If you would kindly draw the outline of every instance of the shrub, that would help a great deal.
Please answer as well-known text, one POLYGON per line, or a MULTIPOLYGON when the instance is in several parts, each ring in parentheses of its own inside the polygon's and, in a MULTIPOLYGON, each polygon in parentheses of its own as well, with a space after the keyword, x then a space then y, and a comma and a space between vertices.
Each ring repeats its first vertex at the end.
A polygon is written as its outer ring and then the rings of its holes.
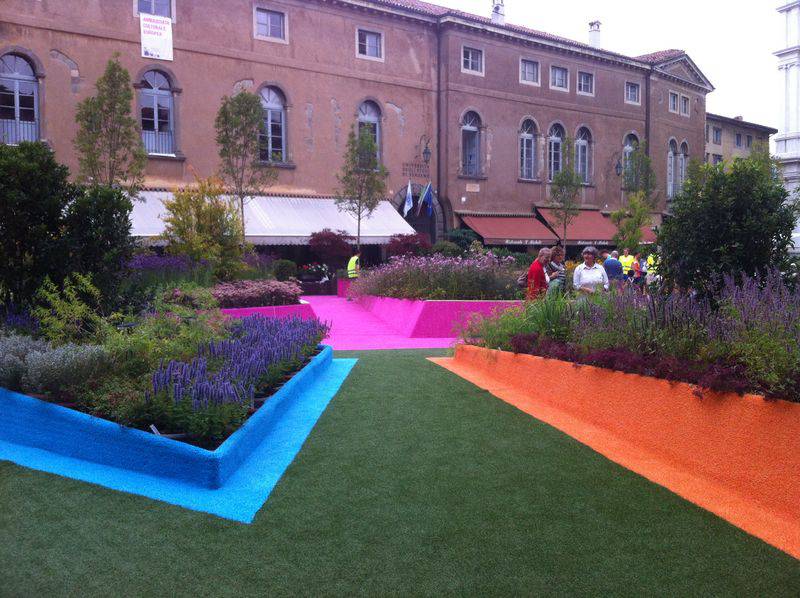
POLYGON ((298 304, 302 290, 299 285, 293 282, 271 281, 259 280, 261 281, 241 281, 219 284, 212 289, 211 293, 222 308, 274 306, 298 304))
POLYGON ((281 259, 274 262, 273 269, 275 278, 279 281, 286 281, 297 276, 297 265, 290 260, 281 259))
POLYGON ((392 258, 388 263, 367 271, 362 271, 362 275, 352 283, 349 292, 352 296, 371 295, 415 299, 515 299, 521 295, 516 282, 517 276, 510 265, 510 260, 498 259, 491 255, 472 258, 447 258, 442 256, 422 257, 405 256, 392 258))
POLYGON ((447 240, 452 242, 459 246, 462 251, 468 251, 473 242, 479 241, 478 235, 470 229, 453 229, 447 233, 447 240))
POLYGON ((463 251, 457 244, 449 241, 438 241, 431 249, 431 253, 442 255, 446 257, 456 257, 462 255, 463 251))
POLYGON ((212 290, 192 283, 184 283, 170 289, 163 293, 159 307, 163 310, 175 306, 183 307, 193 311, 196 310, 207 310, 215 308, 219 306, 217 301, 213 295, 212 290))
POLYGON ((49 350, 49 344, 42 340, 38 340, 29 336, 17 335, 0 336, 0 386, 12 390, 21 390, 22 380, 27 370, 26 362, 28 355, 34 352, 43 352, 49 350))
POLYGON ((37 306, 32 310, 32 314, 39 322, 40 329, 45 338, 57 344, 83 341, 89 339, 101 338, 106 331, 106 324, 99 314, 100 293, 93 284, 90 276, 76 273, 65 279, 61 292, 47 277, 36 294, 37 306))
POLYGON ((409 234, 405 235, 396 235, 391 238, 386 248, 387 255, 390 257, 397 256, 418 255, 422 255, 428 252, 431 248, 431 244, 427 235, 417 234, 409 234))
POLYGON ((107 354, 103 346, 91 345, 76 345, 71 343, 49 350, 30 352, 26 359, 26 372, 23 379, 23 388, 30 391, 53 394, 65 392, 84 384, 99 372, 107 367, 107 354))
POLYGON ((245 265, 245 270, 236 277, 243 279, 264 279, 273 277, 273 265, 276 258, 273 254, 259 253, 250 249, 243 257, 243 262, 245 265))
POLYGON ((309 241, 309 248, 322 262, 334 270, 338 268, 344 267, 352 253, 352 243, 355 239, 344 231, 333 231, 327 228, 312 234, 309 241))

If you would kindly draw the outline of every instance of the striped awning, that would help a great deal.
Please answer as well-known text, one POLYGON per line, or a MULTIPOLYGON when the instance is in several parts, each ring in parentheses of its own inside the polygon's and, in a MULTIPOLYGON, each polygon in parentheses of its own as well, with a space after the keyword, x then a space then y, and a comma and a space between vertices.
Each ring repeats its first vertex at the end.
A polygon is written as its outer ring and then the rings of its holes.
MULTIPOLYGON (((336 231, 342 230, 353 236, 357 234, 357 220, 352 216, 339 210, 333 198, 275 196, 257 196, 245 203, 245 229, 247 242, 257 245, 307 245, 311 235, 326 228, 336 231)), ((164 231, 163 217, 165 212, 163 201, 171 197, 171 193, 159 191, 145 191, 140 193, 138 201, 134 201, 134 209, 132 215, 132 235, 158 243, 157 239, 164 231)), ((414 234, 414 230, 388 201, 382 201, 370 217, 361 221, 361 244, 374 245, 387 244, 393 235, 414 234)))

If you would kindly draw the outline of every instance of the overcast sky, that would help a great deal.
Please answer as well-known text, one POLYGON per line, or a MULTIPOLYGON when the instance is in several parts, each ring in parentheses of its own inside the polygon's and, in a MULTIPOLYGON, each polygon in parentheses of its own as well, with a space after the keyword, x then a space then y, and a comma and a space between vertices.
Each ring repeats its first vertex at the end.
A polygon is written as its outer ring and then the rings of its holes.
MULTIPOLYGON (((746 120, 778 128, 778 94, 783 92, 773 51, 781 49, 782 20, 776 10, 780 0, 671 0, 664 2, 649 0, 561 0, 557 2, 536 0, 505 0, 507 22, 517 24, 544 31, 582 42, 588 42, 588 23, 594 19, 602 22, 602 44, 605 49, 633 56, 663 49, 676 48, 685 50, 717 89, 708 96, 707 111, 733 117, 741 114, 746 120)), ((428 0, 435 3, 488 17, 491 12, 492 0, 428 0)))

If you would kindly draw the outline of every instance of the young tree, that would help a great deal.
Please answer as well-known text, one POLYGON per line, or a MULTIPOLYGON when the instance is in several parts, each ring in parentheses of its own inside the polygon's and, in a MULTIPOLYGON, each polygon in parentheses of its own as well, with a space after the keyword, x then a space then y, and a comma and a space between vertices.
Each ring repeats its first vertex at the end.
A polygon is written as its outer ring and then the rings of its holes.
POLYGON ((261 155, 261 137, 266 134, 264 122, 264 111, 259 96, 243 90, 232 97, 223 97, 215 122, 216 136, 221 164, 219 173, 222 180, 232 193, 238 202, 242 241, 244 243, 245 233, 245 222, 244 207, 249 197, 261 194, 273 183, 277 176, 276 172, 261 155))
POLYGON ((105 72, 96 82, 96 95, 79 102, 76 112, 76 121, 79 127, 74 143, 79 159, 79 179, 93 184, 110 186, 121 185, 134 197, 141 186, 147 157, 142 141, 139 125, 131 114, 133 92, 129 72, 119 64, 118 54, 107 63, 105 72))
POLYGON ((369 218, 385 195, 388 172, 378 159, 376 143, 372 135, 364 133, 358 136, 352 127, 347 144, 343 167, 337 178, 340 184, 336 194, 336 203, 339 209, 353 216, 357 221, 357 246, 359 253, 361 248, 361 223, 363 218, 369 218))
POLYGON ((580 194, 583 181, 580 174, 574 168, 573 142, 567 137, 562 143, 562 159, 561 170, 553 176, 550 188, 549 206, 556 225, 562 229, 562 244, 566 247, 568 225, 579 215, 580 201, 580 194))
POLYGON ((632 152, 628 156, 623 173, 625 191, 632 194, 639 193, 644 201, 654 207, 657 198, 654 194, 656 186, 656 180, 655 173, 652 167, 652 162, 647 152, 646 142, 642 142, 634 147, 632 152))
POLYGON ((168 251, 173 254, 186 255, 194 261, 206 260, 211 264, 219 278, 230 278, 241 265, 242 254, 241 235, 241 224, 236 203, 224 197, 224 190, 221 180, 213 178, 197 180, 197 187, 177 191, 172 198, 163 202, 168 214, 164 217, 165 231, 162 236, 168 243, 168 251))
POLYGON ((651 208, 643 191, 637 191, 628 195, 626 205, 611 214, 611 219, 617 228, 613 241, 618 248, 630 248, 634 254, 637 252, 643 238, 642 228, 650 224, 651 220, 651 208))
POLYGON ((682 192, 672 202, 672 216, 665 220, 659 232, 658 242, 661 247, 659 271, 668 282, 684 288, 693 288, 703 293, 714 293, 722 275, 755 276, 785 265, 792 242, 791 237, 800 208, 796 197, 790 197, 784 188, 779 169, 765 150, 745 159, 737 159, 727 165, 692 165, 682 192))
POLYGON ((309 249, 325 264, 334 270, 343 267, 352 254, 351 242, 355 239, 344 231, 333 231, 326 228, 311 235, 309 241, 309 249))

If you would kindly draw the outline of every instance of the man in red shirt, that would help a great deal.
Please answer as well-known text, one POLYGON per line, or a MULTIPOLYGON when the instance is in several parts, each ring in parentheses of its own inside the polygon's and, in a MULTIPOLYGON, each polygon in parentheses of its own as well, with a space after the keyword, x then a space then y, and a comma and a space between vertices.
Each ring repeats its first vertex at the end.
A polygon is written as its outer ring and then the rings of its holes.
POLYGON ((551 256, 551 250, 548 248, 542 248, 539 252, 537 258, 531 265, 528 272, 528 286, 527 297, 530 301, 546 294, 549 284, 549 280, 544 268, 549 263, 551 256))

